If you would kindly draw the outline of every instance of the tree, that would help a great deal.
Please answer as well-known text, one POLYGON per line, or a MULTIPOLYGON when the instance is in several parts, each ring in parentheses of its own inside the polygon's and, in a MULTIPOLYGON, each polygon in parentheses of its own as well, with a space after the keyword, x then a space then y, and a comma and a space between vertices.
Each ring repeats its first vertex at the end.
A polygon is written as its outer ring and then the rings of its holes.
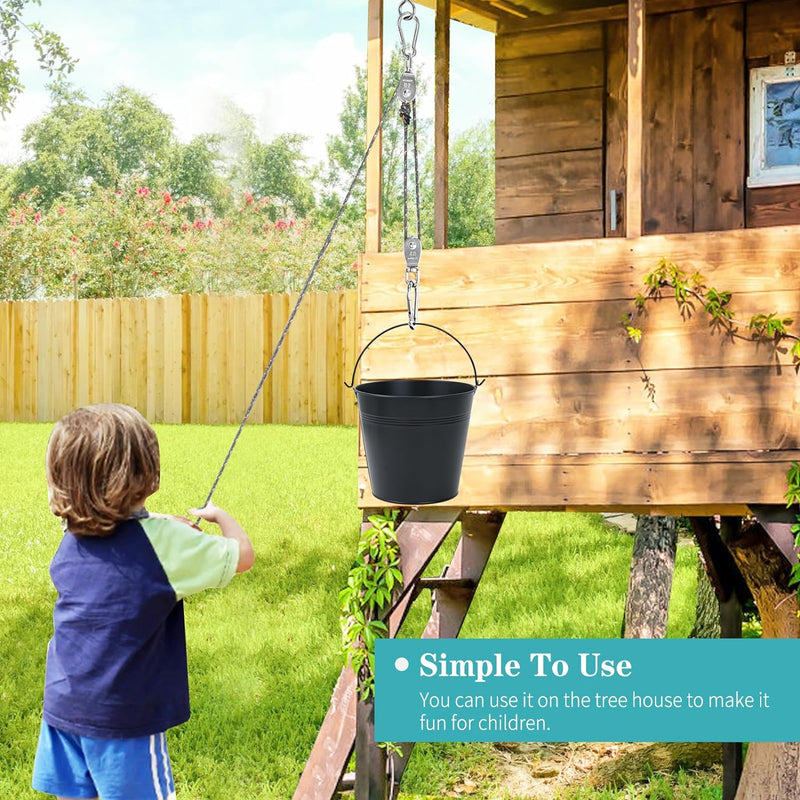
MULTIPOLYGON (((494 169, 494 122, 485 120, 458 135, 450 145, 449 160, 448 215, 448 247, 469 247, 491 245, 495 240, 494 220, 495 198, 494 169)), ((426 229, 433 230, 433 192, 431 183, 426 181, 423 205, 426 229)), ((433 154, 430 154, 426 170, 427 175, 433 173, 433 154)))
POLYGON ((226 190, 226 183, 220 175, 222 160, 220 149, 222 137, 214 134, 204 134, 194 137, 187 145, 176 141, 171 152, 166 188, 175 197, 185 197, 190 199, 194 205, 209 208, 216 214, 220 215, 224 213, 230 201, 230 192, 226 190))
POLYGON ((270 197, 275 214, 306 216, 314 206, 313 190, 305 169, 305 157, 302 152, 302 146, 306 138, 298 134, 281 134, 271 142, 264 143, 254 138, 246 148, 244 181, 246 189, 257 198, 270 197))
POLYGON ((50 84, 51 108, 45 115, 24 128, 22 141, 30 156, 18 166, 13 182, 15 196, 37 188, 39 203, 45 207, 66 195, 85 199, 93 187, 118 188, 127 178, 137 175, 140 181, 164 184, 167 179, 176 143, 171 120, 146 97, 132 89, 122 86, 107 96, 98 108, 92 107, 84 94, 61 79, 50 84))
POLYGON ((72 72, 78 60, 71 58, 68 50, 59 36, 52 31, 44 28, 37 22, 25 22, 26 6, 41 4, 41 0, 0 0, 0 116, 4 118, 11 110, 17 98, 24 89, 19 77, 19 70, 14 51, 21 31, 27 32, 37 53, 39 65, 51 77, 62 76, 72 72))
POLYGON ((166 177, 171 152, 175 137, 172 120, 146 96, 129 87, 121 86, 105 97, 100 109, 101 116, 112 142, 112 159, 117 172, 116 181, 135 174, 152 183, 159 183, 166 177))
MULTIPOLYGON (((324 191, 322 202, 323 211, 331 218, 338 209, 344 193, 361 161, 367 144, 367 134, 371 138, 373 131, 366 131, 366 69, 356 66, 354 84, 346 90, 340 117, 341 133, 327 139, 328 170, 323 179, 324 191)), ((383 128, 382 153, 382 235, 386 237, 397 233, 403 214, 402 185, 403 171, 403 125, 399 117, 399 100, 395 99, 394 108, 388 108, 383 128)), ((392 52, 384 72, 383 96, 385 104, 391 95, 404 69, 404 58, 397 46, 392 52)), ((355 188, 343 220, 351 224, 363 225, 365 213, 365 192, 363 182, 355 188)), ((418 119, 418 145, 421 155, 425 150, 427 125, 418 119)), ((409 187, 413 182, 413 162, 411 154, 411 135, 409 131, 409 187)), ((417 96, 424 94, 424 82, 417 81, 417 96)), ((420 168, 424 166, 425 159, 421 157, 420 168)), ((402 247, 399 239, 395 246, 402 247)), ((426 179, 421 175, 423 187, 426 179)))

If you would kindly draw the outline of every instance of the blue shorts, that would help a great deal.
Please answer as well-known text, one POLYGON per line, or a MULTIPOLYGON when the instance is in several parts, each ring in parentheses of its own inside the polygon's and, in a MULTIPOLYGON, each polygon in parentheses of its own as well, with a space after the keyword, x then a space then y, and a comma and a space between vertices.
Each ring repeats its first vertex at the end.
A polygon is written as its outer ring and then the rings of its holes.
POLYGON ((175 800, 175 788, 164 733, 129 739, 103 739, 70 734, 43 723, 41 729, 34 767, 32 785, 35 790, 65 798, 100 798, 104 800, 175 800))

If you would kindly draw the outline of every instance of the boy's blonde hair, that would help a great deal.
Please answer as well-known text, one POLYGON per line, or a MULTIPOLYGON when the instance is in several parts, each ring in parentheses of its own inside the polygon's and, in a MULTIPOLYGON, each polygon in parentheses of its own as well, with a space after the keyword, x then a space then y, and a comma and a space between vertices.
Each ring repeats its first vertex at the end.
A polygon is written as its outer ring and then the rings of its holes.
POLYGON ((46 459, 49 505, 53 514, 63 519, 67 529, 76 534, 100 536, 109 534, 118 522, 125 519, 158 489, 160 477, 160 457, 157 437, 152 427, 137 410, 123 404, 98 404, 77 409, 66 415, 56 423, 49 440, 46 459))

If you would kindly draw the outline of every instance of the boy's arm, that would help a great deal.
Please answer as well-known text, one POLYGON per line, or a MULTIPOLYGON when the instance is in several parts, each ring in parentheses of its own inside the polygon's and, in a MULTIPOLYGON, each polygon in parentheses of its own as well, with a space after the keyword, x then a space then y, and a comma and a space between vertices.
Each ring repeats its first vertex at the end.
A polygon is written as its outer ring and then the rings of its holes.
POLYGON ((222 536, 228 538, 236 540, 239 545, 239 557, 236 572, 241 573, 247 571, 253 566, 255 555, 251 541, 242 527, 232 516, 212 503, 210 503, 203 508, 199 509, 191 509, 189 513, 219 526, 222 536))

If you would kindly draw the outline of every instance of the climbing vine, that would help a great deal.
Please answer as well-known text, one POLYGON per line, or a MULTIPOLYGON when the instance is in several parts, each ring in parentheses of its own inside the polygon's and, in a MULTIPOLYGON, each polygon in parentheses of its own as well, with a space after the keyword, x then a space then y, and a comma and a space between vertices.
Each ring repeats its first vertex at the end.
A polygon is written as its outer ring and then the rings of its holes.
POLYGON ((359 679, 359 689, 362 701, 368 699, 374 694, 374 648, 376 639, 386 637, 388 629, 382 618, 391 604, 393 593, 402 586, 402 572, 400 568, 400 551, 396 535, 397 509, 368 517, 371 526, 363 532, 359 540, 356 559, 349 572, 347 584, 339 594, 343 650, 345 662, 352 667, 359 679))
POLYGON ((784 339, 792 342, 790 352, 796 369, 800 368, 800 336, 788 331, 793 322, 792 318, 780 316, 777 312, 759 313, 751 316, 748 321, 738 319, 731 310, 732 292, 719 290, 706 284, 706 278, 697 271, 690 275, 666 258, 661 258, 657 267, 644 277, 645 293, 637 295, 634 302, 636 311, 625 314, 622 319, 628 338, 637 343, 642 339, 643 331, 633 324, 635 314, 644 314, 648 302, 660 300, 666 291, 672 292, 683 318, 688 319, 696 311, 696 302, 708 316, 712 326, 732 336, 742 335, 742 331, 748 331, 750 339, 757 342, 770 343, 776 348, 784 339))
MULTIPOLYGON (((732 292, 719 290, 707 285, 705 277, 699 271, 689 275, 674 263, 662 257, 655 269, 644 277, 645 292, 634 299, 635 311, 624 314, 621 321, 629 340, 639 343, 643 335, 642 329, 634 324, 634 316, 645 313, 648 302, 660 300, 666 292, 672 292, 682 317, 686 319, 693 315, 698 303, 709 318, 711 326, 730 336, 743 336, 743 330, 749 333, 749 339, 757 343, 767 343, 777 350, 783 342, 792 342, 788 349, 796 371, 800 371, 800 336, 788 330, 795 320, 772 312, 754 314, 746 321, 737 318, 731 308, 732 292)), ((788 489, 785 495, 787 507, 800 506, 800 463, 792 462, 786 476, 788 489)), ((798 586, 798 596, 800 596, 800 563, 794 563, 792 569, 790 584, 798 586)), ((800 514, 791 530, 795 535, 795 546, 800 548, 800 514)), ((643 380, 651 400, 655 389, 646 372, 643 380)))

